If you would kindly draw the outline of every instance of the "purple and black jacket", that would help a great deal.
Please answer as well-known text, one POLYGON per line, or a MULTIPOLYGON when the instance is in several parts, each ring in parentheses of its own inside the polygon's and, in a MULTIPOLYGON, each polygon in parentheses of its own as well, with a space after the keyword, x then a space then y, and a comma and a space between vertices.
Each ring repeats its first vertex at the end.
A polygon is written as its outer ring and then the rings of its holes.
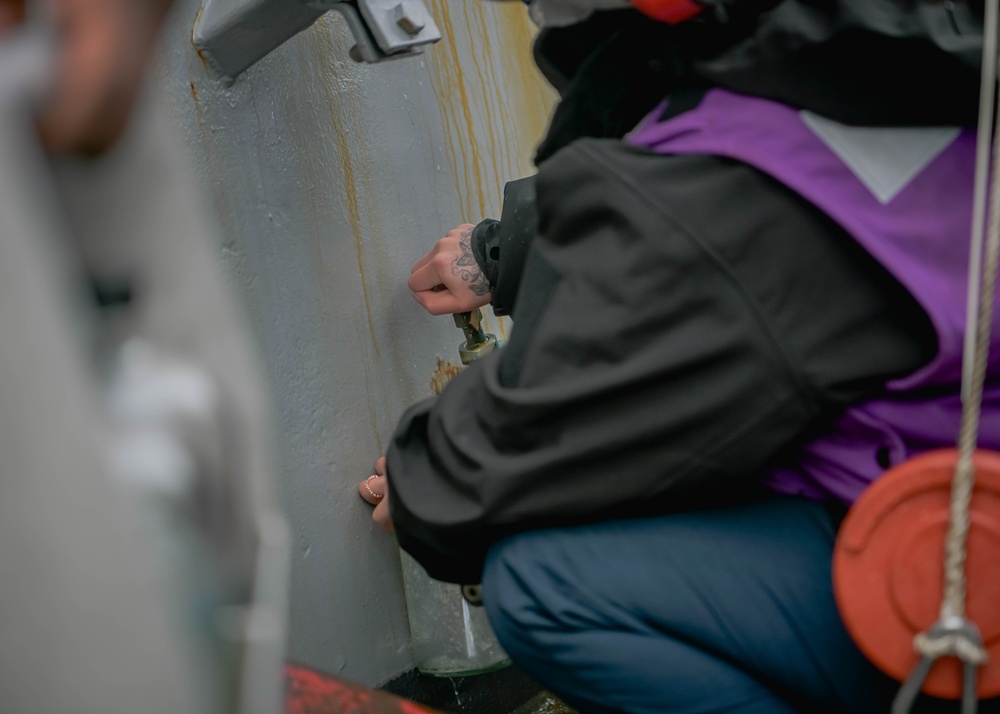
MULTIPOLYGON (((776 491, 816 498, 834 497, 849 504, 884 471, 885 453, 893 466, 922 451, 953 445, 957 438, 961 408, 960 393, 976 136, 971 129, 851 129, 771 101, 713 89, 695 109, 663 122, 655 120, 662 106, 632 132, 629 141, 662 154, 706 154, 739 160, 773 177, 834 219, 907 288, 927 313, 937 333, 938 353, 930 363, 908 376, 888 382, 880 395, 847 409, 827 430, 799 449, 791 459, 770 469, 766 481, 776 491), (894 152, 905 163, 894 176, 869 175, 883 157, 864 157, 860 152, 881 142, 897 142, 894 152)), ((983 406, 980 446, 1000 449, 1000 341, 993 339, 983 406)), ((1000 333, 1000 315, 994 315, 993 335, 1000 333)))

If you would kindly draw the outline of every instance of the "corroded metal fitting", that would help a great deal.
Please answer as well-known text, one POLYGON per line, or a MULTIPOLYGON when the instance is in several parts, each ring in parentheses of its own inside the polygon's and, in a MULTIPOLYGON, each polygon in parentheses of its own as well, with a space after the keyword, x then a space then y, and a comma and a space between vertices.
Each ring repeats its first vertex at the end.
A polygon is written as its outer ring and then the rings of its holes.
POLYGON ((456 313, 453 317, 457 327, 463 331, 466 339, 459 347, 460 357, 462 362, 465 366, 497 349, 497 340, 494 335, 485 333, 482 327, 483 315, 481 309, 470 312, 456 313))

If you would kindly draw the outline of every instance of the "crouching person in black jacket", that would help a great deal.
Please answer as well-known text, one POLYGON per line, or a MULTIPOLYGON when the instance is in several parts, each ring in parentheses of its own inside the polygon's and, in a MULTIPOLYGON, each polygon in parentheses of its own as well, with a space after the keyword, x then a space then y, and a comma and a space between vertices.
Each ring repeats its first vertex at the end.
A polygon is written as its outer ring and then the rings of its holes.
MULTIPOLYGON (((405 413, 387 456, 358 490, 433 578, 462 583, 482 582, 491 622, 514 661, 583 712, 882 712, 897 686, 875 670, 848 637, 834 604, 830 572, 833 541, 844 510, 884 469, 921 451, 951 443, 958 425, 956 353, 939 336, 964 330, 933 286, 963 282, 971 196, 981 17, 976 5, 856 0, 717 0, 683 24, 670 26, 631 9, 588 12, 582 0, 541 3, 542 16, 571 23, 541 32, 535 58, 563 96, 537 158, 538 176, 508 185, 501 220, 459 226, 414 266, 409 284, 420 304, 436 315, 488 304, 515 321, 508 346, 457 375, 440 396, 405 413), (879 150, 911 126, 922 127, 904 153, 916 163, 879 150), (913 427, 928 413, 946 415, 934 429, 913 427)), ((1000 447, 1000 388, 985 409, 1000 447)), ((694 3, 638 2, 646 12, 691 9, 694 3)))

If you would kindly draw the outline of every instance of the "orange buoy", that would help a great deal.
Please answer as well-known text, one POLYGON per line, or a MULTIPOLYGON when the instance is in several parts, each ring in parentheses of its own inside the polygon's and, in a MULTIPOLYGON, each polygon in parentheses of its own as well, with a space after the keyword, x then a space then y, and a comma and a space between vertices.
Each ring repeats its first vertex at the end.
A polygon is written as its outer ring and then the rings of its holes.
MULTIPOLYGON (((851 509, 839 533, 833 560, 835 596, 845 625, 862 652, 885 673, 902 682, 920 659, 913 646, 914 637, 938 620, 943 590, 943 551, 949 521, 952 477, 958 460, 958 450, 943 450, 926 453, 895 467, 871 485, 851 509)), ((974 457, 976 478, 971 507, 966 566, 967 589, 966 616, 979 627, 990 661, 979 670, 977 693, 980 699, 1000 696, 1000 453, 977 451, 974 457)), ((961 663, 953 657, 936 661, 921 689, 932 696, 955 699, 962 695, 961 663)))

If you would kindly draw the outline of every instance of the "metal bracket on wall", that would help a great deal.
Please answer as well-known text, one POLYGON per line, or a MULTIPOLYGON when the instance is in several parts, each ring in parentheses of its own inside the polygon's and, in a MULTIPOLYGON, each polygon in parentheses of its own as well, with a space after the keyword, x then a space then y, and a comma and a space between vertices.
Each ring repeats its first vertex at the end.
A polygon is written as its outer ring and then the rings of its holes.
POLYGON ((192 34, 195 46, 212 67, 229 79, 233 79, 287 40, 310 26, 326 11, 335 10, 344 15, 356 43, 350 50, 351 59, 371 63, 420 53, 423 45, 434 43, 441 39, 440 31, 422 0, 204 0, 192 34))

